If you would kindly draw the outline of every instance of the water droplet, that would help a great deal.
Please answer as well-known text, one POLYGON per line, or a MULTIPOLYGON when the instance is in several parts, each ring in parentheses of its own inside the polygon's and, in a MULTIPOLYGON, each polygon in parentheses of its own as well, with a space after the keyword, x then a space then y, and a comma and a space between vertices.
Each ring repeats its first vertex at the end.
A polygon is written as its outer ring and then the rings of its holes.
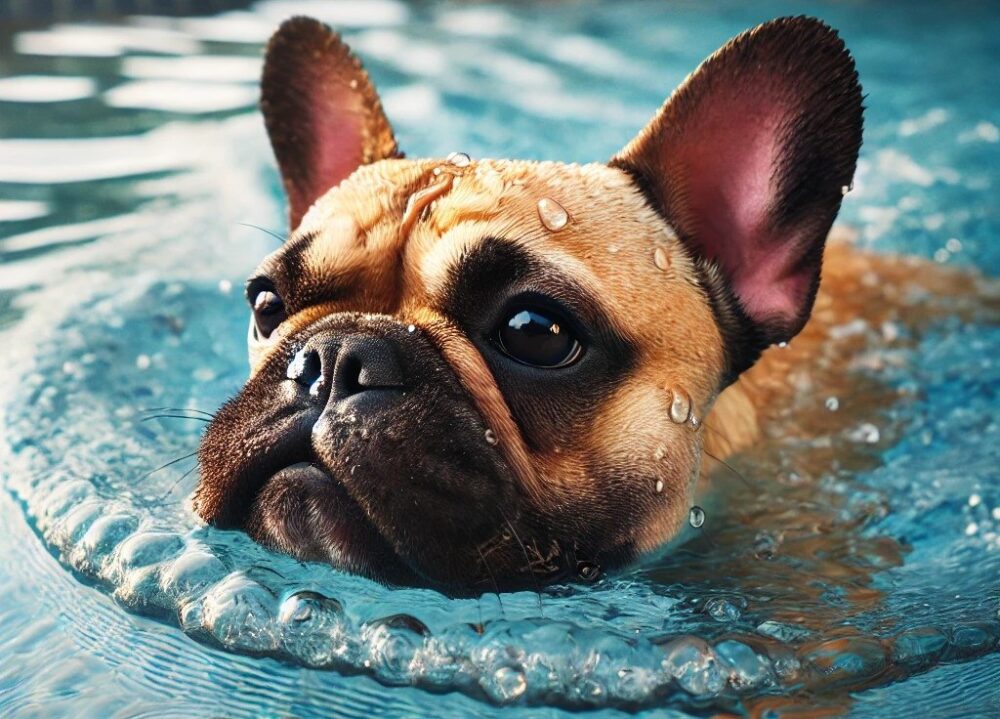
POLYGON ((148 355, 144 354, 137 355, 136 362, 135 362, 137 369, 142 370, 150 369, 151 364, 151 359, 148 355))
POLYGON ((620 247, 617 245, 613 245, 613 244, 608 246, 608 252, 612 254, 616 254, 620 251, 620 247))
POLYGON ((969 522, 965 529, 966 536, 970 536, 974 535, 978 532, 979 528, 977 522, 969 522))
POLYGON ((702 527, 705 521, 706 517, 704 510, 700 507, 698 505, 691 507, 688 518, 690 526, 696 529, 702 527))
POLYGON ((693 429, 697 429, 700 425, 700 421, 693 413, 690 417, 688 422, 693 429))
POLYGON ((850 435, 851 439, 868 444, 877 444, 880 439, 880 431, 878 427, 871 423, 865 422, 858 426, 850 435))
POLYGON ((690 399, 684 391, 675 389, 672 393, 673 396, 669 410, 670 419, 674 422, 680 424, 687 422, 691 411, 690 399))
POLYGON ((417 327, 413 324, 409 324, 407 328, 407 332, 410 333, 414 333, 417 327))
POLYGON ((663 481, 658 479, 656 482, 655 487, 655 491, 658 493, 662 493, 664 486, 664 485, 663 481))
POLYGON ((472 160, 470 156, 463 152, 452 152, 447 156, 446 161, 450 164, 456 167, 466 167, 470 165, 472 160))
POLYGON ((556 232, 562 229, 568 224, 569 218, 568 214, 564 207, 554 200, 547 198, 541 198, 537 204, 537 209, 540 221, 546 229, 556 232))
POLYGON ((993 508, 991 512, 992 518, 1000 523, 1000 506, 993 508))
POLYGON ((950 257, 950 252, 944 248, 940 248, 935 251, 933 256, 935 261, 939 263, 944 263, 948 261, 950 257))
POLYGON ((969 496, 968 501, 968 505, 971 507, 978 507, 982 500, 981 497, 978 493, 974 493, 969 496))
POLYGON ((219 291, 223 294, 229 294, 232 289, 232 282, 227 279, 223 279, 219 281, 218 286, 219 291))
POLYGON ((960 252, 963 246, 960 240, 956 238, 949 238, 946 243, 945 248, 948 252, 953 253, 960 252))
POLYGON ((663 459, 666 453, 665 447, 663 445, 659 445, 654 453, 654 460, 659 461, 663 459))
POLYGON ((839 408, 839 399, 835 396, 829 396, 825 401, 825 407, 830 411, 837 411, 839 408))
POLYGON ((782 349, 788 348, 789 344, 787 341, 781 341, 783 342, 779 342, 777 346, 782 349))
POLYGON ((356 79, 351 79, 349 83, 349 85, 352 90, 358 88, 358 80, 356 79))
POLYGON ((664 248, 658 247, 654 252, 654 263, 657 268, 664 271, 668 270, 670 267, 670 260, 669 256, 664 248))
POLYGON ((322 390, 323 386, 323 379, 324 378, 320 377, 311 384, 309 388, 309 392, 310 396, 315 397, 319 396, 322 390))
POLYGON ((841 192, 842 196, 846 196, 850 191, 850 186, 848 185, 843 185, 841 188, 841 192))
POLYGON ((495 432, 491 429, 487 429, 484 434, 485 439, 488 444, 494 446, 498 444, 499 440, 495 432))

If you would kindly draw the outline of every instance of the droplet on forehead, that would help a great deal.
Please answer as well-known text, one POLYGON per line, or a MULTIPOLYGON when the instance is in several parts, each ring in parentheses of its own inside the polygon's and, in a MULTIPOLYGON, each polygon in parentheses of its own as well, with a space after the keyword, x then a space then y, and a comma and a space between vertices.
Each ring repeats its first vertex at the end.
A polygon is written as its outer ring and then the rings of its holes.
POLYGON ((671 393, 672 397, 669 412, 670 419, 677 424, 682 424, 688 421, 690 415, 691 407, 690 397, 681 389, 673 389, 671 393))
POLYGON ((668 270, 670 266, 670 259, 665 249, 658 246, 654 252, 654 263, 657 268, 664 271, 668 270))
POLYGON ((689 512, 689 518, 688 518, 690 526, 696 529, 702 527, 705 521, 706 517, 704 510, 698 506, 692 506, 689 512))
POLYGON ((463 152, 452 152, 447 156, 446 161, 450 164, 457 167, 466 167, 470 165, 472 160, 470 156, 463 152))
POLYGON ((556 232, 562 229, 568 224, 569 218, 568 214, 564 207, 554 200, 547 198, 543 198, 537 202, 537 209, 540 220, 546 229, 556 232))

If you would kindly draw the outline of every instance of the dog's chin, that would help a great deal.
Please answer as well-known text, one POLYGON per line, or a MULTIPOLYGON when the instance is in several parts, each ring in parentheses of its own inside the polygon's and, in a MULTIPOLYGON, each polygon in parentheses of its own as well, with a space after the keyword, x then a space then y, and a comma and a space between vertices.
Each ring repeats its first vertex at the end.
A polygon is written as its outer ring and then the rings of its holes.
POLYGON ((300 463, 283 469, 266 481, 251 506, 245 522, 245 530, 255 541, 307 561, 318 561, 328 563, 338 568, 390 584, 412 584, 417 578, 403 562, 339 481, 315 464, 300 463))

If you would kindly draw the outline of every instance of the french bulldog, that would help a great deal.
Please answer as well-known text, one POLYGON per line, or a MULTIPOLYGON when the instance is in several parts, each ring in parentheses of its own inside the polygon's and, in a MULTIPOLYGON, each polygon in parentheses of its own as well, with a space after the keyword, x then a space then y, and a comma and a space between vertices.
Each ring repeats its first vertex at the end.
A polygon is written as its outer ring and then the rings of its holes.
MULTIPOLYGON (((668 542, 687 520, 706 450, 723 456, 756 442, 782 373, 762 361, 806 327, 817 293, 827 236, 853 178, 862 136, 862 93, 853 59, 836 32, 818 20, 798 16, 767 22, 732 39, 691 74, 633 140, 606 163, 579 165, 514 160, 404 159, 369 76, 337 35, 318 21, 300 17, 285 22, 267 45, 260 105, 288 197, 290 235, 248 279, 250 376, 241 392, 222 407, 204 434, 194 508, 211 525, 245 530, 254 540, 305 560, 320 561, 391 584, 430 586, 455 594, 533 587, 559 581, 592 579, 668 542)), ((840 252, 841 277, 854 277, 850 251, 840 252)))

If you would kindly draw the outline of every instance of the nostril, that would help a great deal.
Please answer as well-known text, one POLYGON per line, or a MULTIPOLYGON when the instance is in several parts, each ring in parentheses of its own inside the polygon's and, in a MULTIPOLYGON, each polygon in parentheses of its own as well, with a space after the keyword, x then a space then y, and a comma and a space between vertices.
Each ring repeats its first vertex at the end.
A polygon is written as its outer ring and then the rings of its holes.
POLYGON ((301 385, 311 387, 322 378, 322 362, 318 352, 313 349, 303 348, 296 353, 287 367, 286 376, 301 385))
POLYGON ((361 394, 381 390, 389 391, 395 393, 403 389, 404 383, 403 373, 394 347, 385 338, 361 337, 345 341, 339 352, 333 372, 331 388, 331 398, 337 401, 361 394))
POLYGON ((361 382, 361 376, 364 372, 364 368, 359 358, 350 352, 346 352, 339 356, 334 370, 333 383, 336 395, 344 397, 359 393, 365 389, 361 382))

